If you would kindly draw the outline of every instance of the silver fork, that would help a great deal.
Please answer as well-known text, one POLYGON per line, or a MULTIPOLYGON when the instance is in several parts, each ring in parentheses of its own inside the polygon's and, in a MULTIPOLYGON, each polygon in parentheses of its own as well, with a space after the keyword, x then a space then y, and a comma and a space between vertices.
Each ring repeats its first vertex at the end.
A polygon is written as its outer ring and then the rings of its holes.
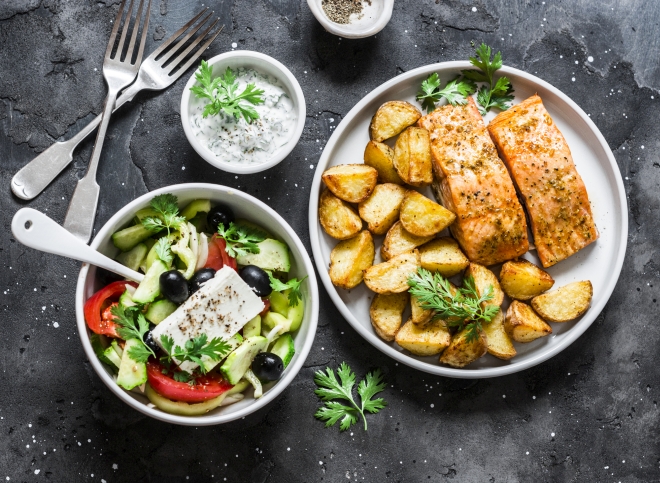
MULTIPOLYGON (((170 37, 156 50, 142 62, 136 81, 124 90, 115 103, 114 112, 124 104, 130 101, 142 90, 162 90, 174 83, 204 52, 222 30, 222 27, 212 32, 219 20, 217 19, 206 28, 182 52, 178 52, 209 20, 214 13, 204 9, 170 37), (174 42, 182 35, 184 36, 173 46, 174 42), (176 58, 164 64, 176 54, 176 58), (202 20, 196 25, 194 24, 203 16, 202 20), (199 45, 208 36, 207 41, 199 45)), ((73 159, 73 153, 78 144, 94 131, 101 122, 103 116, 99 115, 77 134, 69 140, 55 143, 16 173, 11 182, 11 189, 17 197, 27 200, 32 199, 44 190, 73 159)))
POLYGON ((108 94, 103 108, 101 124, 99 128, 86 175, 79 180, 68 207, 63 227, 86 243, 90 240, 93 228, 100 188, 96 181, 96 174, 104 140, 118 92, 133 82, 137 74, 142 59, 149 21, 151 0, 148 0, 145 19, 142 16, 144 0, 140 0, 135 20, 131 22, 134 0, 130 0, 130 5, 127 11, 118 44, 115 50, 115 42, 124 13, 126 0, 122 0, 109 41, 105 56, 103 67, 103 74, 108 87, 108 94), (129 43, 124 54, 124 48, 127 35, 130 30, 131 23, 133 24, 129 43), (141 23, 142 25, 142 35, 138 46, 136 42, 141 23))

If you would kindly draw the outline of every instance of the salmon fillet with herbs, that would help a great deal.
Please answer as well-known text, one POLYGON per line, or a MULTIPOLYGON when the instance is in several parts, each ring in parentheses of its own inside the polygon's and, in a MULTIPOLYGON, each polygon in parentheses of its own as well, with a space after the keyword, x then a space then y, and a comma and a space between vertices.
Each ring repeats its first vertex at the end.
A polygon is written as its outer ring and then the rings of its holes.
POLYGON ((515 258, 528 251, 527 226, 523 209, 516 195, 514 186, 505 166, 499 156, 473 99, 468 97, 468 103, 462 106, 442 106, 419 120, 417 125, 429 130, 435 180, 433 188, 437 198, 448 209, 456 214, 456 220, 450 227, 451 232, 471 261, 487 266, 515 258))
POLYGON ((589 198, 584 184, 575 167, 568 144, 548 113, 538 95, 534 95, 517 105, 501 113, 490 122, 488 129, 520 192, 524 199, 530 219, 532 231, 538 255, 545 268, 567 258, 595 241, 599 235, 593 219, 589 198))

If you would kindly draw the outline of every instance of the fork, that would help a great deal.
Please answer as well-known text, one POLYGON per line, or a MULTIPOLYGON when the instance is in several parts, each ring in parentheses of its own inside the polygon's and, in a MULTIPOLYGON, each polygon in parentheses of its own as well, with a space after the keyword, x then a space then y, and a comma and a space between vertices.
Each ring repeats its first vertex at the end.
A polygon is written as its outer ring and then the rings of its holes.
MULTIPOLYGON (((175 82, 202 54, 222 31, 222 27, 211 32, 220 19, 217 19, 187 46, 182 52, 178 52, 209 20, 214 12, 207 13, 208 7, 194 17, 170 37, 157 49, 142 62, 135 82, 124 90, 115 103, 114 112, 127 102, 131 101, 141 90, 163 90, 175 82), (170 49, 171 45, 183 34, 183 38, 170 49), (202 20, 196 25, 194 24, 203 16, 202 20), (209 35, 206 42, 199 44, 209 35), (177 53, 176 58, 168 62, 177 53)), ((56 142, 15 174, 11 182, 11 189, 18 198, 31 200, 44 190, 73 159, 74 150, 101 122, 103 116, 99 115, 77 134, 67 141, 56 142)))
POLYGON ((90 240, 93 228, 100 188, 96 181, 96 174, 107 129, 116 99, 120 90, 131 84, 137 75, 142 58, 148 27, 150 12, 151 0, 148 0, 145 18, 142 18, 144 0, 140 0, 135 20, 131 22, 134 0, 130 0, 130 5, 127 11, 118 44, 115 50, 115 42, 124 13, 126 0, 122 0, 113 28, 105 55, 103 66, 103 74, 108 87, 108 94, 104 104, 101 123, 97 135, 86 175, 79 180, 68 207, 63 226, 69 231, 86 243, 90 240), (133 24, 129 43, 124 54, 124 47, 131 24, 133 24), (136 41, 142 23, 142 35, 138 46, 136 41))

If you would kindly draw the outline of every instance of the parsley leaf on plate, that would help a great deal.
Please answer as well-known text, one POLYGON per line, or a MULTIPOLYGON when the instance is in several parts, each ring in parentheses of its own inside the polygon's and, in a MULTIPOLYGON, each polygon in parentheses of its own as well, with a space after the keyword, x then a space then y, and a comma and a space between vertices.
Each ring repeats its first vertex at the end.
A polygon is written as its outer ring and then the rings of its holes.
POLYGON ((183 349, 180 345, 174 346, 174 341, 171 336, 161 335, 161 344, 167 355, 161 358, 165 363, 169 363, 173 359, 177 359, 181 363, 185 361, 190 361, 199 365, 199 369, 202 374, 207 373, 204 364, 201 358, 205 356, 214 361, 219 361, 230 352, 231 346, 221 338, 216 337, 208 341, 208 337, 204 332, 198 336, 185 342, 183 349))
POLYGON ((286 290, 291 289, 288 295, 289 306, 293 307, 297 306, 302 297, 300 286, 307 277, 307 275, 300 280, 296 278, 289 279, 286 283, 274 277, 270 271, 266 271, 269 277, 270 282, 270 286, 273 291, 282 292, 286 290))
POLYGON ((510 106, 509 102, 514 99, 513 92, 513 88, 508 78, 502 76, 495 81, 494 76, 495 72, 502 67, 502 57, 501 52, 497 52, 493 55, 490 47, 483 43, 476 50, 476 57, 470 57, 470 62, 479 70, 463 70, 462 73, 464 77, 472 81, 486 83, 479 90, 477 94, 477 101, 481 114, 485 115, 491 108, 495 107, 501 110, 507 110, 510 106))
POLYGON ((173 261, 174 256, 171 250, 171 246, 169 241, 167 237, 161 237, 156 243, 154 248, 159 259, 163 261, 166 265, 170 266, 173 261))
POLYGON ((464 105, 467 101, 467 97, 476 91, 476 86, 473 81, 459 76, 449 81, 443 89, 440 89, 441 81, 437 73, 433 72, 427 79, 422 82, 420 90, 415 98, 422 103, 422 107, 426 109, 427 113, 431 112, 436 108, 436 104, 444 97, 450 105, 464 105))
POLYGON ((117 334, 124 340, 136 339, 140 341, 140 345, 129 349, 129 354, 132 359, 138 362, 146 362, 150 356, 155 356, 154 351, 144 343, 144 336, 149 330, 149 325, 144 316, 140 311, 139 307, 124 307, 120 304, 116 304, 111 308, 111 312, 114 317, 113 322, 120 326, 117 330, 117 334))
POLYGON ((226 241, 226 251, 228 255, 234 258, 238 256, 243 256, 249 253, 258 254, 260 250, 257 243, 264 241, 267 237, 267 233, 255 228, 231 222, 226 230, 224 224, 220 223, 217 231, 220 237, 226 241))
POLYGON ((185 223, 185 218, 179 215, 178 200, 176 196, 169 193, 154 196, 150 203, 151 208, 158 213, 158 216, 149 216, 144 218, 141 223, 145 228, 155 232, 166 229, 169 235, 171 229, 177 230, 181 223, 185 223))

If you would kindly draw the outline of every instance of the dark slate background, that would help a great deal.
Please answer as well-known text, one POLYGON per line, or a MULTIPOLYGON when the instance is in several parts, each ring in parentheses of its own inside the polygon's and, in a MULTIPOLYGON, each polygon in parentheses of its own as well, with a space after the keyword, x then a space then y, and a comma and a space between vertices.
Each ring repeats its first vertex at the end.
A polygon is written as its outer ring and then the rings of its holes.
MULTIPOLYGON (((11 195, 8 182, 16 171, 55 140, 69 138, 101 110, 105 89, 101 73, 102 57, 119 0, 1 0, 0 5, 0 188, 2 231, 0 235, 0 481, 113 482, 283 482, 356 481, 441 482, 448 478, 463 482, 660 482, 658 330, 657 303, 660 269, 657 261, 660 164, 658 116, 660 5, 653 0, 433 0, 397 1, 391 22, 377 37, 353 41, 339 39, 323 31, 302 0, 210 0, 226 27, 207 54, 214 55, 237 47, 265 52, 286 64, 300 81, 308 103, 306 126, 299 144, 285 162, 264 174, 236 177, 213 169, 192 151, 181 128, 179 105, 184 79, 162 93, 144 93, 112 118, 97 178, 102 188, 97 227, 138 194, 170 184, 205 180, 244 189, 279 210, 309 247, 306 209, 313 169, 333 128, 364 94, 397 74, 431 62, 466 59, 481 40, 502 51, 507 64, 536 74, 570 95, 593 118, 616 155, 630 200, 629 250, 619 283, 605 311, 577 342, 555 358, 523 373, 497 379, 469 381, 438 378, 398 365, 364 342, 340 316, 322 287, 319 331, 307 363, 293 384, 270 406, 243 420, 216 427, 194 428, 167 426, 128 408, 104 387, 86 361, 75 326, 74 297, 78 263, 26 249, 11 238, 11 215, 26 203, 61 222, 77 179, 83 175, 92 148, 89 141, 77 151, 74 163, 38 198, 28 204, 11 195), (361 377, 372 367, 384 368, 390 385, 384 395, 390 404, 381 414, 369 417, 369 431, 327 429, 312 417, 319 404, 313 393, 313 371, 346 360, 361 377)), ((202 1, 154 0, 148 52, 201 8, 202 1)))

